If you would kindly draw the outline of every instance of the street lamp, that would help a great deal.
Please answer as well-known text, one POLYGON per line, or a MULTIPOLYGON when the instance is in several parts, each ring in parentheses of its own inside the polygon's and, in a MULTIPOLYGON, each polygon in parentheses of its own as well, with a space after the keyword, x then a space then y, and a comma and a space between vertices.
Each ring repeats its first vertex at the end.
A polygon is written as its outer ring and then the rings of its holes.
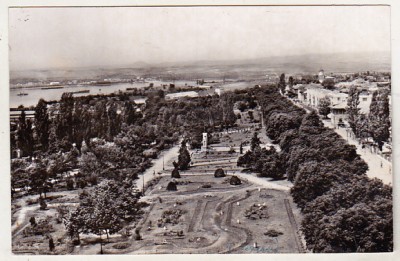
POLYGON ((142 175, 143 182, 142 183, 142 195, 144 196, 145 195, 144 184, 144 172, 142 175))
POLYGON ((164 154, 163 157, 163 170, 165 170, 164 163, 164 154))

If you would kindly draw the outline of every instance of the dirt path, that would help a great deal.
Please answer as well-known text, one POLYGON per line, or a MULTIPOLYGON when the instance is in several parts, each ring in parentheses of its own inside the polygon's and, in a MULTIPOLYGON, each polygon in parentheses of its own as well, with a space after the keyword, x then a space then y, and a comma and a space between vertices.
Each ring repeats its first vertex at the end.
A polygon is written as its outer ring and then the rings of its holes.
POLYGON ((199 215, 202 209, 203 208, 204 208, 202 200, 198 200, 196 206, 195 211, 194 209, 193 215, 189 224, 187 232, 193 232, 194 228, 194 226, 198 223, 199 215))
POLYGON ((285 206, 288 216, 290 224, 291 224, 292 232, 294 236, 297 248, 299 252, 300 253, 304 253, 306 252, 302 243, 302 241, 299 234, 299 231, 296 220, 295 220, 292 209, 290 205, 290 203, 288 199, 284 199, 284 202, 285 206))
POLYGON ((136 181, 137 186, 139 190, 142 190, 143 184, 143 178, 144 180, 144 185, 155 177, 154 173, 158 174, 157 173, 163 170, 164 165, 164 169, 168 169, 165 167, 172 167, 168 165, 173 159, 177 157, 180 145, 176 145, 170 149, 166 151, 162 152, 158 158, 152 161, 152 165, 153 166, 148 169, 142 174, 138 175, 138 179, 136 181))

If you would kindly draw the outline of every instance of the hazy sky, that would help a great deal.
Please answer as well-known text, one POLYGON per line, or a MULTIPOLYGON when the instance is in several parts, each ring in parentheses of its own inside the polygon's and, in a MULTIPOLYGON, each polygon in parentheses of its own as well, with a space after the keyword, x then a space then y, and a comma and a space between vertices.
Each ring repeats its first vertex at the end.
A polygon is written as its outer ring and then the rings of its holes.
POLYGON ((149 63, 206 60, 220 60, 260 58, 272 56, 318 53, 390 51, 390 7, 365 7, 348 7, 161 7, 66 8, 10 8, 9 13, 10 65, 11 69, 31 69, 61 67, 101 66, 108 65, 113 66, 133 64, 137 62, 149 63))

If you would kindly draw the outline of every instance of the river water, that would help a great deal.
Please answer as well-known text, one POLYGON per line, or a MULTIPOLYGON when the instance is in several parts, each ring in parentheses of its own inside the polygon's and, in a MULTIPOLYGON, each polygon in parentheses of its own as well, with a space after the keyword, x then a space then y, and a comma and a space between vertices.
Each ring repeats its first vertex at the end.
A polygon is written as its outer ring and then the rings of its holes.
MULTIPOLYGON (((126 91, 127 88, 141 88, 148 87, 150 83, 154 83, 154 87, 160 87, 166 84, 168 85, 172 82, 160 81, 153 81, 149 82, 144 82, 124 83, 114 84, 106 86, 98 86, 94 85, 86 86, 71 86, 58 89, 48 89, 34 88, 14 89, 10 89, 10 101, 9 108, 15 108, 21 105, 27 107, 32 106, 36 106, 39 100, 42 98, 47 101, 56 100, 60 100, 63 93, 65 92, 69 92, 85 90, 89 90, 89 93, 74 94, 74 96, 80 96, 102 94, 109 94, 121 91, 126 91), (21 92, 29 94, 28 95, 18 96, 21 92)), ((256 84, 262 84, 257 82, 249 82, 233 82, 214 85, 225 90, 230 90, 243 89, 248 87, 252 87, 256 84)), ((197 86, 196 81, 184 80, 175 81, 175 87, 197 86)))
MULTIPOLYGON (((35 106, 41 98, 45 99, 47 101, 53 100, 57 100, 61 99, 62 94, 66 92, 70 92, 84 90, 89 90, 89 93, 74 94, 74 96, 80 96, 102 94, 109 94, 120 91, 126 91, 126 88, 141 88, 148 87, 150 83, 154 83, 154 87, 159 87, 165 84, 169 84, 172 82, 155 81, 150 82, 142 82, 126 83, 114 84, 106 86, 98 86, 94 85, 86 86, 72 86, 66 87, 59 89, 47 89, 35 88, 27 89, 29 88, 19 89, 10 89, 10 102, 9 107, 12 108, 18 107, 20 105, 27 107, 31 106, 35 106), (28 95, 18 96, 21 92, 29 94, 28 95)), ((196 81, 175 81, 175 87, 184 87, 185 85, 192 86, 196 86, 196 81)))

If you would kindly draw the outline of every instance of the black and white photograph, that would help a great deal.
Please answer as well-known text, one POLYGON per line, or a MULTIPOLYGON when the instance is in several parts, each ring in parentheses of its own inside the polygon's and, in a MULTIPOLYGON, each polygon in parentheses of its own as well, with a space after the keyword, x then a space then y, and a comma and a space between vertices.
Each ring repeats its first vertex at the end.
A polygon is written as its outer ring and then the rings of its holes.
POLYGON ((391 5, 193 5, 75 6, 8 6, 8 86, 2 86, 7 92, 8 112, 4 124, 10 127, 3 152, 9 158, 1 163, 8 166, 6 193, 10 199, 5 225, 10 225, 11 256, 88 255, 131 255, 208 254, 254 254, 377 253, 394 252, 393 207, 393 132, 391 5))

